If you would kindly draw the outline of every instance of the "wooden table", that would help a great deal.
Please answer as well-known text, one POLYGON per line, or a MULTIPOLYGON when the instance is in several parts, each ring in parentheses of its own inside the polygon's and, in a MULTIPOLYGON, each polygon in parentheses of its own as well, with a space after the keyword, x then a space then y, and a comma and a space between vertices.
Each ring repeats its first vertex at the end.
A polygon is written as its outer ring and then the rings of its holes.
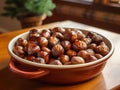
POLYGON ((117 86, 119 87, 119 88, 119 89, 112 89, 115 90, 120 90, 119 83, 120 84, 120 49, 120 34, 115 33, 105 30, 89 26, 84 24, 78 23, 71 21, 63 21, 61 22, 57 22, 41 26, 37 27, 33 27, 36 28, 49 28, 57 26, 68 27, 73 27, 77 28, 86 29, 99 32, 100 33, 107 36, 107 37, 111 39, 115 46, 115 51, 111 58, 109 60, 107 64, 101 74, 93 79, 90 80, 85 82, 73 85, 61 86, 52 85, 48 84, 44 84, 37 81, 23 79, 15 77, 10 73, 8 67, 7 68, 9 61, 10 57, 7 50, 7 46, 9 41, 14 37, 19 34, 27 31, 31 29, 30 28, 22 30, 16 30, 15 32, 11 32, 3 34, 0 35, 0 90, 109 90, 114 87, 117 86))

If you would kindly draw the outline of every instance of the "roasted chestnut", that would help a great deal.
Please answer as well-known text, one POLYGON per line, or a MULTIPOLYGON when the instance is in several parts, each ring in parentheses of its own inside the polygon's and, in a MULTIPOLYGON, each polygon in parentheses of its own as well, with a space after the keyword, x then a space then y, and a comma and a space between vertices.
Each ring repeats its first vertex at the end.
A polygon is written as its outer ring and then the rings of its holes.
POLYGON ((94 43, 92 43, 88 45, 88 48, 95 50, 97 45, 94 43))
POLYGON ((57 57, 64 54, 64 49, 60 44, 56 44, 55 47, 54 45, 51 51, 53 56, 56 57, 57 57))
POLYGON ((107 45, 103 42, 101 42, 100 45, 97 46, 95 51, 103 55, 104 56, 108 54, 109 53, 109 49, 107 45))
POLYGON ((41 37, 37 38, 38 43, 40 47, 46 47, 48 44, 48 40, 44 37, 41 37))
POLYGON ((50 38, 51 34, 50 36, 50 31, 48 30, 43 30, 40 35, 43 37, 48 38, 46 39, 50 38))
POLYGON ((73 49, 77 51, 86 49, 87 47, 87 45, 84 41, 76 40, 75 41, 73 44, 73 49))
POLYGON ((103 37, 93 32, 89 32, 87 36, 88 37, 92 39, 92 42, 97 43, 99 43, 103 41, 103 37))
POLYGON ((64 39, 72 42, 76 40, 77 38, 77 33, 74 31, 72 31, 68 30, 70 31, 65 31, 64 34, 64 39))
POLYGON ((95 56, 97 59, 101 59, 103 56, 100 54, 95 54, 95 56))
POLYGON ((66 53, 70 58, 74 56, 76 56, 77 52, 76 54, 76 51, 72 50, 67 50, 66 53))
POLYGON ((87 45, 91 43, 92 41, 92 39, 90 38, 82 38, 81 41, 84 41, 87 45))
POLYGON ((62 64, 59 60, 53 59, 49 61, 51 62, 48 64, 57 65, 62 65, 62 64))
POLYGON ((52 35, 53 37, 57 37, 58 39, 62 41, 63 39, 64 41, 64 37, 62 33, 58 32, 54 32, 52 35))
POLYGON ((83 31, 77 30, 74 31, 77 33, 77 39, 82 40, 80 39, 85 38, 85 35, 81 32, 83 31))
POLYGON ((28 40, 35 41, 36 41, 36 38, 40 36, 40 34, 38 30, 39 29, 33 29, 31 30, 30 30, 28 38, 28 40))
POLYGON ((42 63, 40 64, 45 64, 45 59, 40 57, 38 57, 34 59, 33 62, 42 63))
POLYGON ((84 59, 81 57, 77 56, 73 56, 71 59, 71 63, 74 64, 81 64, 85 63, 84 59))
POLYGON ((26 51, 28 55, 36 54, 40 51, 40 47, 32 41, 29 41, 25 48, 24 49, 25 53, 26 51))
POLYGON ((86 49, 86 51, 87 51, 89 55, 94 55, 95 53, 93 49, 86 49))
POLYGON ((65 29, 61 27, 56 27, 51 30, 53 32, 51 33, 57 32, 64 33, 65 31, 65 29))
POLYGON ((64 64, 68 64, 66 63, 70 61, 70 59, 68 55, 62 55, 59 57, 60 61, 64 64))
POLYGON ((87 59, 89 55, 89 53, 85 50, 80 50, 77 54, 77 56, 79 56, 85 59, 87 59))
POLYGON ((49 47, 51 48, 59 42, 59 39, 57 37, 51 36, 49 39, 49 47))
POLYGON ((28 42, 26 39, 20 38, 16 41, 15 46, 26 46, 28 42))
POLYGON ((71 47, 71 43, 69 41, 65 40, 66 41, 62 41, 61 44, 65 50, 69 50, 71 47))
POLYGON ((44 51, 50 53, 52 51, 50 49, 46 47, 43 47, 41 48, 43 52, 44 51))
POLYGON ((91 55, 90 54, 87 58, 86 60, 85 58, 85 61, 86 63, 94 61, 98 60, 97 59, 95 56, 91 55))
POLYGON ((35 60, 35 56, 31 55, 24 58, 30 61, 34 61, 35 60))
POLYGON ((24 57, 24 53, 25 53, 22 46, 16 46, 13 48, 13 52, 17 55, 21 57, 24 57))
POLYGON ((43 58, 45 61, 45 63, 48 63, 49 61, 49 53, 48 53, 44 51, 41 51, 37 53, 37 57, 43 58))

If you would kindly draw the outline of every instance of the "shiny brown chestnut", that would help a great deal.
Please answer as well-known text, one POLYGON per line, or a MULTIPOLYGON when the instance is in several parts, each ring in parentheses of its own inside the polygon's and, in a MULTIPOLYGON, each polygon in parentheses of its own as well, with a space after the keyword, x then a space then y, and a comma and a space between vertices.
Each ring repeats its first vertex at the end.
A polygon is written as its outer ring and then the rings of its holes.
POLYGON ((76 51, 72 50, 67 50, 66 53, 70 58, 77 55, 76 51))
POLYGON ((62 65, 61 61, 56 59, 52 59, 52 61, 51 59, 49 64, 56 65, 62 65))
POLYGON ((83 38, 85 38, 85 35, 81 32, 83 31, 77 30, 74 29, 77 34, 77 39, 80 40, 83 38))
POLYGON ((58 32, 54 32, 52 35, 53 37, 57 37, 60 41, 64 40, 64 37, 62 33, 58 32))
POLYGON ((34 61, 35 60, 35 56, 31 55, 29 56, 27 56, 24 58, 30 61, 34 61))
POLYGON ((64 32, 64 39, 72 42, 76 40, 77 38, 77 33, 74 31, 69 30, 68 32, 68 30, 64 32))
POLYGON ((63 64, 67 64, 65 63, 70 62, 70 59, 68 55, 60 55, 59 59, 63 64))
POLYGON ((42 47, 41 50, 46 52, 49 53, 52 51, 47 47, 42 47))
POLYGON ((81 41, 84 41, 87 45, 91 43, 92 41, 92 39, 90 38, 82 38, 81 41))
POLYGON ((89 55, 94 55, 95 53, 93 49, 86 49, 86 51, 87 51, 89 55))
POLYGON ((92 61, 96 61, 97 59, 95 56, 91 55, 90 54, 87 58, 86 60, 85 58, 85 63, 92 62, 92 61))
POLYGON ((92 42, 99 43, 103 41, 103 37, 93 32, 89 32, 87 35, 87 37, 91 38, 92 40, 92 42))
POLYGON ((108 54, 109 53, 109 49, 107 45, 103 42, 101 42, 100 45, 97 46, 95 51, 99 53, 104 56, 108 54))
POLYGON ((57 32, 59 32, 63 34, 65 31, 65 29, 61 27, 56 27, 51 30, 52 33, 57 32))
POLYGON ((79 40, 75 40, 75 42, 73 44, 73 49, 77 51, 86 49, 87 48, 87 44, 83 41, 79 40))
POLYGON ((45 64, 45 59, 40 57, 38 57, 34 59, 33 62, 36 62, 41 64, 45 64))
POLYGON ((60 44, 56 44, 55 47, 54 45, 51 51, 53 56, 56 57, 57 57, 64 54, 64 49, 60 44))
POLYGON ((47 63, 49 62, 49 55, 50 57, 49 53, 48 53, 44 51, 41 51, 37 53, 37 56, 44 59, 46 64, 47 63))
POLYGON ((51 48, 59 42, 59 39, 57 37, 51 36, 48 41, 49 41, 49 47, 51 48))
POLYGON ((37 29, 34 29, 30 30, 30 31, 27 39, 32 41, 36 41, 37 37, 41 36, 40 35, 39 30, 37 29))
POLYGON ((92 43, 88 45, 88 48, 95 50, 97 46, 95 43, 92 43))
POLYGON ((15 46, 26 46, 28 42, 27 40, 22 38, 18 38, 15 44, 15 46))
POLYGON ((89 53, 85 50, 80 50, 77 54, 77 56, 79 56, 85 59, 87 59, 89 55, 89 53))
POLYGON ((42 31, 40 35, 43 37, 48 38, 46 39, 50 38, 51 34, 50 36, 50 31, 45 29, 45 30, 42 31))
POLYGON ((64 40, 66 41, 62 41, 61 44, 65 50, 69 50, 71 48, 71 44, 70 41, 64 40))
POLYGON ((73 56, 71 59, 71 63, 74 64, 81 64, 85 63, 84 59, 82 57, 78 56, 73 56))
POLYGON ((39 52, 41 50, 39 46, 32 41, 29 41, 27 45, 26 46, 25 48, 24 46, 24 51, 29 55, 35 54, 39 52))
POLYGON ((48 40, 44 37, 41 37, 37 38, 37 41, 40 47, 46 47, 48 44, 48 40))
POLYGON ((22 46, 16 46, 13 48, 13 52, 17 55, 21 57, 24 57, 24 53, 25 53, 22 46))
POLYGON ((101 59, 103 56, 100 54, 95 54, 95 56, 97 59, 101 59))

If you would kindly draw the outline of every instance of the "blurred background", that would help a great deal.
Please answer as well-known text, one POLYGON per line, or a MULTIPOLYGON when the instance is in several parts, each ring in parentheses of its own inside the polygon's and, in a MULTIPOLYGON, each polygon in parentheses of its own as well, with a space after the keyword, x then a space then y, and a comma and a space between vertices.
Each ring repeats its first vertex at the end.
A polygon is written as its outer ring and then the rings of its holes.
MULTIPOLYGON (((120 33, 120 0, 52 0, 53 2, 56 6, 52 11, 53 15, 49 17, 47 16, 43 22, 42 24, 45 24, 58 21, 70 20, 89 25, 97 27, 104 29, 105 29, 119 33, 120 33)), ((15 18, 6 17, 4 16, 0 16, 0 31, 3 32, 12 31, 21 29, 21 25, 19 21, 15 18)), ((4 12, 5 0, 0 0, 0 12, 4 12)))

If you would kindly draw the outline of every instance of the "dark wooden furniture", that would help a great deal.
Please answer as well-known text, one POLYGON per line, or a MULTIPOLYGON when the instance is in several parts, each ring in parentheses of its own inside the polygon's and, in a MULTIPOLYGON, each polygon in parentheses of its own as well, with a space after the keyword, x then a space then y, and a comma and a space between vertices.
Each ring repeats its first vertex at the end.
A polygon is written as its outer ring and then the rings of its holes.
POLYGON ((54 21, 71 20, 72 20, 82 23, 98 27, 120 33, 120 5, 119 3, 115 3, 111 2, 113 0, 94 0, 91 2, 87 2, 87 0, 54 0, 54 1, 56 4, 56 9, 54 10, 53 15, 52 17, 48 17, 45 21, 44 23, 48 23, 54 21))

